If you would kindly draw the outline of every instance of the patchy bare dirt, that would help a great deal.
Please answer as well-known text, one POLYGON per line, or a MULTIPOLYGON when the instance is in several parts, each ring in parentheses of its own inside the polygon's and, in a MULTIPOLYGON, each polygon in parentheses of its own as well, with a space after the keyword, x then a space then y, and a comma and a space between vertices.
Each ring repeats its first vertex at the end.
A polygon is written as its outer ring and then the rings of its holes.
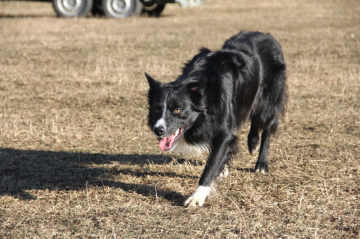
POLYGON ((66 19, 56 18, 50 3, 28 2, 0 2, 0 238, 94 238, 138 237, 209 238, 295 237, 300 238, 359 238, 360 227, 360 6, 356 0, 307 0, 231 1, 209 0, 203 6, 184 10, 176 5, 168 5, 160 18, 143 17, 120 20, 100 18, 66 19), (233 163, 229 177, 218 185, 218 193, 206 201, 204 208, 183 208, 181 204, 195 189, 206 160, 206 156, 196 157, 161 154, 155 139, 146 125, 147 103, 146 98, 147 84, 144 71, 165 82, 175 80, 183 63, 191 58, 202 45, 217 50, 226 39, 241 30, 256 30, 270 32, 282 45, 288 69, 289 100, 286 114, 277 137, 273 138, 269 154, 271 173, 260 176, 249 171, 255 166, 257 155, 249 156, 246 146, 247 125, 240 134, 242 148, 233 163))

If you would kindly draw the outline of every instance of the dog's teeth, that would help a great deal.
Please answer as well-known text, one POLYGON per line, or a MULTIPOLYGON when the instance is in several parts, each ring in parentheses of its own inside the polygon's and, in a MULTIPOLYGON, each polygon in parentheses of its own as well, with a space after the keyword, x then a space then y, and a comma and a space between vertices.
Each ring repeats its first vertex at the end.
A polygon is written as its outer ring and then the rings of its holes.
POLYGON ((178 136, 179 132, 179 129, 178 129, 175 134, 175 137, 178 136))

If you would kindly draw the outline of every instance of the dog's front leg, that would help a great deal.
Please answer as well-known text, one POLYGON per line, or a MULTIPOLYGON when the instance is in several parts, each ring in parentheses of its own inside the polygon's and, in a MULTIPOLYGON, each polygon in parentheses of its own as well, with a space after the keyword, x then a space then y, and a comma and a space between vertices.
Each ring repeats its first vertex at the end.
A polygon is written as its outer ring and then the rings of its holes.
POLYGON ((209 194, 211 190, 211 184, 214 182, 232 153, 236 152, 236 145, 237 137, 233 135, 229 135, 219 134, 214 139, 211 145, 211 151, 204 170, 199 182, 198 186, 194 193, 184 202, 184 206, 188 206, 193 207, 199 206, 201 207, 204 203, 206 198, 209 194))

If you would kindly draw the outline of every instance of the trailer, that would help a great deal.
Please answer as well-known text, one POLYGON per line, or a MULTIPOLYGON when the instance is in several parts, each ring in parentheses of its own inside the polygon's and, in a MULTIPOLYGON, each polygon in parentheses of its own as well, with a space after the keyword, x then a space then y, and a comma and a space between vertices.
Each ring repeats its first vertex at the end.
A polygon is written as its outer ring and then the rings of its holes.
POLYGON ((94 15, 99 14, 109 18, 124 18, 134 16, 138 16, 144 12, 150 16, 154 16, 158 17, 164 9, 166 4, 171 3, 176 3, 180 4, 183 8, 197 6, 202 4, 204 0, 39 0, 42 1, 47 1, 52 2, 55 11, 59 17, 64 17, 68 18, 75 17, 83 17, 87 16, 90 11, 94 15))

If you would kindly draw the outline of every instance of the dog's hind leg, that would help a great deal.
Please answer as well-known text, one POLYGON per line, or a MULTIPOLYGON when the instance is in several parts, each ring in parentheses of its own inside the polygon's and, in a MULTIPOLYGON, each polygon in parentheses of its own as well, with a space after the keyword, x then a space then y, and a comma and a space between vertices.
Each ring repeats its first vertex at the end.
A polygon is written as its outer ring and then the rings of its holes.
POLYGON ((252 154, 253 150, 258 146, 259 142, 259 133, 258 126, 257 128, 253 122, 251 125, 250 131, 248 135, 248 149, 250 154, 252 154))
POLYGON ((270 140, 270 129, 266 129, 262 132, 261 136, 261 140, 260 151, 259 155, 255 168, 255 172, 259 172, 264 173, 269 171, 267 157, 270 140))

